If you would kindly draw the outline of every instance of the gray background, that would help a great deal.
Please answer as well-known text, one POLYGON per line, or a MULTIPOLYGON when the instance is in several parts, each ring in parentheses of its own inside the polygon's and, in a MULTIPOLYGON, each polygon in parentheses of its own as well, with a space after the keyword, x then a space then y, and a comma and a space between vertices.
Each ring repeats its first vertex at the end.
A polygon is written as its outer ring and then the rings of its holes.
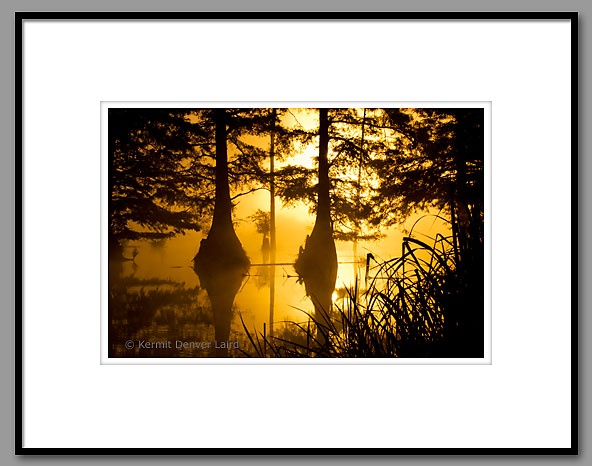
POLYGON ((489 464, 562 464, 567 463, 592 464, 592 454, 589 448, 591 432, 591 415, 590 400, 592 371, 590 364, 592 321, 587 310, 592 303, 592 286, 585 286, 591 279, 591 244, 580 240, 579 254, 580 288, 579 304, 580 368, 580 455, 576 457, 483 457, 479 459, 472 457, 375 457, 371 458, 353 457, 320 458, 310 457, 259 458, 255 457, 172 457, 136 457, 14 457, 14 298, 15 294, 14 265, 15 176, 14 171, 14 11, 21 11, 579 11, 580 67, 580 126, 579 189, 580 207, 579 238, 590 238, 592 230, 592 217, 588 202, 591 196, 591 186, 584 181, 592 177, 591 143, 590 114, 592 104, 587 84, 592 82, 592 51, 589 26, 592 15, 592 2, 588 0, 539 1, 527 0, 499 0, 492 2, 477 0, 460 0, 444 2, 437 0, 396 1, 364 0, 360 2, 349 0, 295 0, 291 1, 271 0, 248 1, 244 0, 195 1, 185 0, 111 0, 93 1, 79 0, 25 1, 1 0, 0 5, 0 47, 2 52, 0 71, 0 143, 2 148, 0 160, 0 205, 5 213, 0 244, 0 295, 2 299, 2 312, 0 318, 0 356, 5 376, 0 378, 0 446, 0 464, 5 465, 20 463, 77 464, 81 462, 97 464, 107 463, 112 464, 187 464, 198 461, 202 464, 387 464, 395 461, 399 464, 472 464, 477 461, 489 464))

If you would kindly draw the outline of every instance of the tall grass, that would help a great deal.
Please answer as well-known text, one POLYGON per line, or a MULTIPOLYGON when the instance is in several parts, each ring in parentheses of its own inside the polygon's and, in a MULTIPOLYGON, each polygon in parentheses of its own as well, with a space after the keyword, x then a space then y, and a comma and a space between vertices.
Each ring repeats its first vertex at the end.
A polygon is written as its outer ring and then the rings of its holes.
POLYGON ((348 288, 345 299, 331 310, 318 309, 312 313, 305 313, 304 322, 289 322, 272 337, 261 333, 251 332, 242 324, 252 344, 251 356, 262 357, 482 357, 483 347, 483 261, 482 240, 464 234, 462 245, 455 231, 451 236, 437 235, 429 241, 422 241, 409 235, 402 240, 401 256, 391 260, 378 262, 368 255, 365 288, 357 281, 348 288))

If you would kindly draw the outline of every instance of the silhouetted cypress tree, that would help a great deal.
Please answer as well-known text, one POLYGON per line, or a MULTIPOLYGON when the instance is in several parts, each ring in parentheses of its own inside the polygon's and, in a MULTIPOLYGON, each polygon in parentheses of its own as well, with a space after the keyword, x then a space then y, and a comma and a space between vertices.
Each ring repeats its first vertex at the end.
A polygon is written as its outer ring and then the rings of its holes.
POLYGON ((234 265, 248 268, 249 260, 236 234, 232 221, 232 205, 229 184, 227 137, 227 118, 225 109, 213 109, 213 116, 215 127, 215 201, 212 224, 207 237, 202 240, 199 251, 195 257, 195 266, 209 267, 213 265, 234 265))
POLYGON ((331 298, 334 290, 337 273, 337 258, 330 211, 330 187, 328 154, 329 144, 329 126, 327 109, 319 109, 319 154, 318 161, 317 210, 314 228, 303 249, 300 253, 295 263, 295 269, 304 280, 307 292, 311 299, 317 312, 317 316, 321 322, 327 319, 330 311, 332 302, 331 298))

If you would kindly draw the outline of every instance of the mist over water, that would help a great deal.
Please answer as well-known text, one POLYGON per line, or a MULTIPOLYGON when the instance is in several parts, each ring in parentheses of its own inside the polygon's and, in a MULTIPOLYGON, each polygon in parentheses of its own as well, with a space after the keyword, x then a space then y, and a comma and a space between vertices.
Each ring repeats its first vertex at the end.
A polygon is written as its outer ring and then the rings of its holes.
MULTIPOLYGON (((124 245, 123 256, 129 260, 122 261, 119 275, 112 273, 113 293, 138 296, 151 293, 165 294, 156 306, 152 303, 149 309, 138 308, 134 311, 143 314, 142 324, 125 337, 135 342, 134 355, 148 357, 216 357, 215 344, 216 326, 211 301, 193 268, 192 260, 206 234, 201 232, 188 232, 184 235, 155 242, 146 240, 129 241, 124 245), (174 348, 175 341, 211 342, 211 348, 174 348), (137 348, 139 341, 154 342, 171 341, 173 348, 137 348)), ((286 321, 306 323, 314 310, 314 306, 293 266, 300 247, 311 232, 314 218, 305 207, 278 209, 276 266, 267 265, 262 247, 263 238, 248 221, 238 221, 235 225, 236 231, 251 261, 251 266, 234 299, 231 313, 228 317, 228 341, 239 343, 239 348, 248 352, 250 343, 245 333, 241 317, 250 332, 269 333, 272 323, 276 333, 286 321), (270 274, 274 276, 274 306, 270 310, 270 274)), ((402 227, 393 227, 383 232, 384 237, 376 241, 358 242, 358 260, 355 264, 353 242, 337 241, 338 271, 335 290, 332 296, 334 305, 340 306, 347 295, 346 288, 355 285, 356 267, 362 289, 366 272, 366 261, 368 252, 379 261, 387 260, 401 255, 401 241, 405 233, 403 229, 409 229, 420 219, 414 230, 414 235, 433 237, 439 232, 447 232, 446 224, 425 213, 415 215, 402 227)), ((236 217, 249 215, 257 204, 259 195, 255 193, 240 203, 236 210, 236 217)), ((121 344, 115 344, 115 355, 130 357, 130 351, 121 344)), ((246 356, 235 348, 230 348, 227 355, 235 357, 246 356)))

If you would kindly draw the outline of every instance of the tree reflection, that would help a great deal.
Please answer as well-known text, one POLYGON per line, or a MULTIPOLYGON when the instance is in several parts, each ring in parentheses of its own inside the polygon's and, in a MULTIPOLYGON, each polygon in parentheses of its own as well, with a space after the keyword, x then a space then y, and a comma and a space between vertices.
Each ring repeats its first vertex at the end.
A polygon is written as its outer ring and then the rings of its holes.
POLYGON ((199 277, 201 285, 207 292, 212 308, 215 331, 215 342, 211 343, 215 350, 215 357, 224 357, 228 356, 228 347, 221 348, 220 345, 229 341, 231 323, 233 314, 233 305, 236 295, 240 288, 245 276, 244 268, 240 266, 219 265, 215 262, 210 262, 206 264, 202 261, 196 263, 195 271, 199 277))
POLYGON ((317 339, 324 345, 324 333, 321 327, 329 325, 328 319, 332 306, 332 294, 334 290, 337 274, 337 257, 331 221, 330 208, 330 190, 328 152, 328 124, 327 109, 319 109, 319 148, 317 202, 317 214, 314 227, 310 237, 307 237, 304 248, 301 249, 294 266, 300 277, 304 280, 306 291, 314 306, 318 329, 317 339))

